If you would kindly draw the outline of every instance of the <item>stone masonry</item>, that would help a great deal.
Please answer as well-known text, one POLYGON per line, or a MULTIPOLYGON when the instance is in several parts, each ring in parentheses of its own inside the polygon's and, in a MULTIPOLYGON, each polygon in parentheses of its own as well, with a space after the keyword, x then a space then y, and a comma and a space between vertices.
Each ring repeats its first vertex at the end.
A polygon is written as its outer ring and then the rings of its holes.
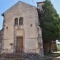
MULTIPOLYGON (((39 24, 38 26, 39 22, 38 10, 37 9, 41 10, 41 8, 42 10, 41 5, 39 5, 40 4, 42 3, 38 3, 38 6, 38 8, 36 7, 20 1, 18 2, 6 11, 1 15, 4 17, 3 26, 3 38, 4 39, 0 39, 0 42, 2 40, 2 47, 1 45, 2 49, 1 51, 2 55, 4 53, 16 53, 16 46, 18 45, 17 42, 17 37, 23 37, 23 47, 20 49, 23 49, 23 52, 26 53, 34 53, 39 54, 42 58, 43 56, 43 47, 42 34, 42 30, 40 26, 39 28, 39 24), (18 20, 21 16, 23 19, 23 25, 19 25, 15 26, 14 23, 15 25, 15 18, 18 18, 18 20)), ((19 21, 18 22, 19 24, 19 21)))

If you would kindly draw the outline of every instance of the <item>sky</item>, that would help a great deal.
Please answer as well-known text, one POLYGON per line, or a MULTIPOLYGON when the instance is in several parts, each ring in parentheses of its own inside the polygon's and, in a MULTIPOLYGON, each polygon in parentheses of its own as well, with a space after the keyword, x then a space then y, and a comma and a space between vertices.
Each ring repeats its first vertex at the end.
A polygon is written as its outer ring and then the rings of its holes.
MULTIPOLYGON (((41 2, 45 0, 0 0, 0 29, 2 29, 3 24, 2 26, 3 22, 3 18, 1 14, 3 13, 12 6, 19 1, 22 1, 29 4, 36 6, 37 5, 36 2, 41 2)), ((51 0, 52 3, 58 14, 60 15, 60 0, 51 0)))

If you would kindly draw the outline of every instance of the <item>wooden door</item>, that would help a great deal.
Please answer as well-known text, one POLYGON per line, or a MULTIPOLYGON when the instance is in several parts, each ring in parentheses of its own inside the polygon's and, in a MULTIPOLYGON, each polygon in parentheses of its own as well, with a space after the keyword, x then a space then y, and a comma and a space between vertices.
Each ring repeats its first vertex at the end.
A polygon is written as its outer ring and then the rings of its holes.
POLYGON ((23 37, 17 37, 16 46, 16 52, 21 53, 23 52, 23 37))

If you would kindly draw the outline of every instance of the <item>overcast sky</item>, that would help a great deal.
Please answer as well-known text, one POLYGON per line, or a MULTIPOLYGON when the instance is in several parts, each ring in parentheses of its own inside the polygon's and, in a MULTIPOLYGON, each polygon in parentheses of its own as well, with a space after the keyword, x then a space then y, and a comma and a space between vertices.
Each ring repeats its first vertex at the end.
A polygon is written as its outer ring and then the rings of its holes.
MULTIPOLYGON (((36 6, 36 2, 41 2, 45 0, 0 0, 0 30, 2 28, 3 16, 2 18, 1 14, 11 7, 13 5, 19 1, 22 1, 29 4, 36 6)), ((58 14, 60 15, 60 0, 51 0, 52 3, 58 14)))

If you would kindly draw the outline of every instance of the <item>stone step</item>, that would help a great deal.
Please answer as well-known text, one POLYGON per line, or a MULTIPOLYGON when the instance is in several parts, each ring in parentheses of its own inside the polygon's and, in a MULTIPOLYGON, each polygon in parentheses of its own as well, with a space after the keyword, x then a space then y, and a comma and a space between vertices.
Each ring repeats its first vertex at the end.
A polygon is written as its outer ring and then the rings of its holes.
POLYGON ((0 60, 41 60, 38 54, 33 54, 35 53, 31 54, 33 53, 16 53, 12 54, 1 54, 0 56, 0 60))
POLYGON ((5 59, 0 58, 0 60, 25 60, 23 59, 18 58, 20 59, 17 58, 13 58, 15 59, 11 58, 3 58, 5 59))

